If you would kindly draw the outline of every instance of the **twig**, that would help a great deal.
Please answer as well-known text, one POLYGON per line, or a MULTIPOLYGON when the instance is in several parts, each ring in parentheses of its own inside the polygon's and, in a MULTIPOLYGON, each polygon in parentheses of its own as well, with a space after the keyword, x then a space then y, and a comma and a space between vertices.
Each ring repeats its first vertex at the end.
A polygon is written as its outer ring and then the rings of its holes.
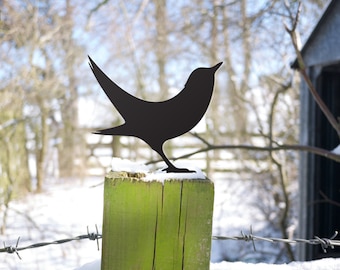
POLYGON ((206 140, 197 133, 195 132, 189 132, 190 134, 204 143, 207 147, 211 147, 212 145, 206 140))
POLYGON ((315 201, 315 203, 329 203, 338 207, 340 207, 340 202, 338 202, 329 198, 324 192, 320 190, 319 192, 322 197, 324 200, 315 201))
MULTIPOLYGON (((300 73, 305 81, 314 99, 326 117, 329 122, 337 133, 339 140, 340 138, 340 125, 339 121, 335 118, 327 106, 323 101, 315 88, 308 75, 306 71, 306 67, 300 50, 298 44, 296 30, 299 19, 299 17, 301 10, 301 2, 299 3, 298 9, 294 17, 291 13, 290 17, 292 22, 292 26, 290 29, 285 23, 284 25, 287 32, 290 35, 295 52, 297 56, 297 68, 300 73)), ((289 11, 288 7, 287 8, 289 11)))
POLYGON ((99 10, 100 8, 109 2, 109 0, 104 0, 102 1, 97 4, 96 5, 96 6, 91 9, 88 14, 87 17, 88 21, 91 18, 92 14, 99 10))

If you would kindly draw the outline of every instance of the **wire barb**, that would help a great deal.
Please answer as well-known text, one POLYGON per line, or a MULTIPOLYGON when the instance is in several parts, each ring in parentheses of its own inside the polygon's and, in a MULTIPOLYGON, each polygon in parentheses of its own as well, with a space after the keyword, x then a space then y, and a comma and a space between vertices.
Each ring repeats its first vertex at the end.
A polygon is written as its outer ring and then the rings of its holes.
POLYGON ((254 241, 254 239, 252 231, 252 226, 250 226, 250 234, 244 234, 241 230, 241 234, 243 238, 243 240, 247 242, 247 241, 251 241, 252 242, 254 251, 256 252, 256 247, 254 241))
MULTIPOLYGON (((8 253, 11 254, 15 253, 21 261, 22 259, 19 254, 18 251, 18 246, 20 239, 20 237, 18 237, 15 248, 14 246, 6 246, 5 242, 3 242, 4 246, 3 250, 8 253)), ((0 251, 1 253, 1 248, 0 251)))
POLYGON ((315 236, 315 237, 317 244, 320 244, 322 249, 324 253, 327 253, 327 249, 329 248, 334 249, 334 246, 337 244, 333 241, 338 234, 338 230, 337 232, 336 230, 332 237, 330 237, 330 239, 325 238, 321 238, 317 236, 315 236))
POLYGON ((88 239, 92 240, 96 240, 97 242, 97 248, 99 252, 99 237, 100 236, 101 239, 102 236, 100 235, 99 235, 98 230, 97 224, 95 225, 96 229, 96 234, 94 233, 89 233, 89 229, 87 225, 87 227, 88 239))

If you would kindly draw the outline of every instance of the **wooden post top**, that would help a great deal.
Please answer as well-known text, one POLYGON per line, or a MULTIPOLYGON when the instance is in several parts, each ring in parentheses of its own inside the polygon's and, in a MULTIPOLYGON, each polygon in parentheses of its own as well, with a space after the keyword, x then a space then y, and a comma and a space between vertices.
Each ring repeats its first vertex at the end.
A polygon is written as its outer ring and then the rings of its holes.
POLYGON ((168 178, 164 181, 164 175, 160 178, 153 180, 151 176, 144 173, 126 172, 110 172, 106 175, 104 189, 103 242, 102 257, 102 270, 121 269, 160 269, 164 270, 171 269, 191 269, 204 270, 209 269, 212 228, 212 223, 214 192, 214 185, 209 179, 173 179, 171 174, 164 173, 168 178))

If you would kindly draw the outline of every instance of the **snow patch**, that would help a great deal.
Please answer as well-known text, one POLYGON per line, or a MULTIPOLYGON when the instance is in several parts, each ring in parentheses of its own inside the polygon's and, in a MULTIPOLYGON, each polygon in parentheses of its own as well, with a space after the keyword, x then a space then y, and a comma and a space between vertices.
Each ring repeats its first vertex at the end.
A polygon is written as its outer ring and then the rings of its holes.
POLYGON ((111 163, 112 171, 118 172, 120 171, 132 173, 146 173, 150 170, 149 169, 146 165, 131 161, 130 160, 113 157, 111 163))
POLYGON ((118 158, 114 157, 112 160, 112 171, 118 172, 141 173, 145 174, 145 177, 141 178, 141 180, 146 181, 157 181, 164 182, 165 180, 186 179, 206 179, 205 175, 199 168, 187 166, 187 164, 181 164, 175 163, 175 166, 188 168, 190 170, 195 171, 191 173, 167 173, 162 169, 152 172, 150 172, 149 166, 135 162, 125 159, 118 158))
POLYGON ((189 168, 188 169, 196 172, 188 173, 166 173, 165 171, 159 170, 155 172, 149 173, 147 173, 145 177, 141 178, 145 181, 157 181, 164 182, 165 180, 190 179, 207 179, 203 172, 200 169, 196 168, 189 168))
POLYGON ((100 259, 95 261, 94 261, 86 264, 78 268, 74 269, 75 270, 100 270, 101 268, 101 261, 100 259))
POLYGON ((340 144, 335 148, 331 151, 331 152, 335 154, 340 155, 340 144))
POLYGON ((232 270, 322 270, 339 269, 340 265, 340 259, 328 258, 323 259, 304 262, 299 262, 295 261, 287 264, 276 264, 258 263, 232 262, 223 262, 209 265, 211 270, 227 270, 225 269, 232 270))

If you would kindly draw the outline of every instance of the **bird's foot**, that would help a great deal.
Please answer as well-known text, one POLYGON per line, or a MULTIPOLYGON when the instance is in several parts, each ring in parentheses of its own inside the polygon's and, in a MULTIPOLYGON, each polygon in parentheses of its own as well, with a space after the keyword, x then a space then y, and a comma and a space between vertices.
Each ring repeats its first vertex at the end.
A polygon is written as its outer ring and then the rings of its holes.
POLYGON ((190 170, 185 168, 169 167, 162 170, 165 171, 168 173, 194 173, 197 171, 190 170))

